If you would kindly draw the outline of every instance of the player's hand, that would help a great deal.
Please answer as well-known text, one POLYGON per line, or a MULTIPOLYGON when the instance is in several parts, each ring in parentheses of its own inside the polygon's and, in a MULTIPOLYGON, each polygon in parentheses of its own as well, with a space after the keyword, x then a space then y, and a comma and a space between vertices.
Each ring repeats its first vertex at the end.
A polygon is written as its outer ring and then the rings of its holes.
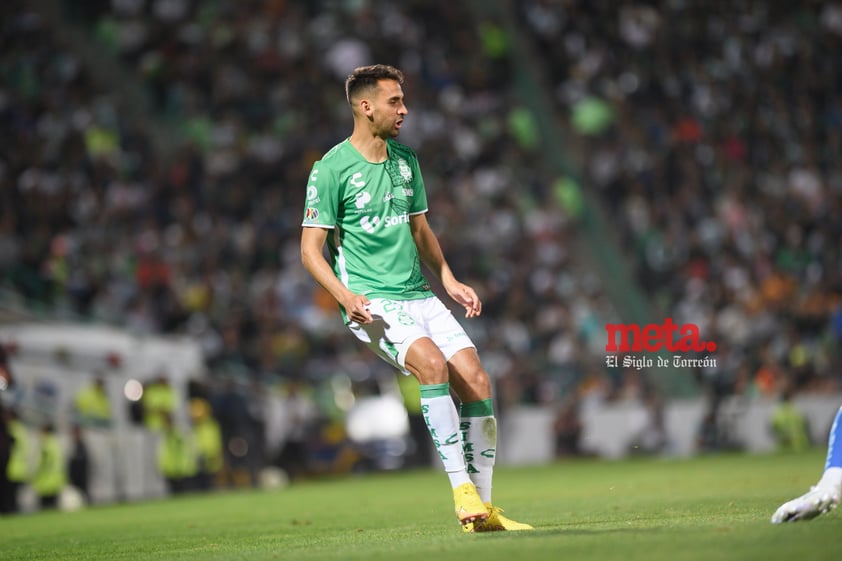
POLYGON ((469 286, 457 281, 455 281, 445 288, 451 298, 462 306, 466 310, 465 318, 471 318, 480 316, 482 308, 482 304, 480 299, 474 289, 469 286))
POLYGON ((353 294, 348 300, 342 303, 350 320, 351 320, 360 324, 368 324, 372 322, 372 316, 369 308, 370 302, 366 296, 357 294, 353 294))

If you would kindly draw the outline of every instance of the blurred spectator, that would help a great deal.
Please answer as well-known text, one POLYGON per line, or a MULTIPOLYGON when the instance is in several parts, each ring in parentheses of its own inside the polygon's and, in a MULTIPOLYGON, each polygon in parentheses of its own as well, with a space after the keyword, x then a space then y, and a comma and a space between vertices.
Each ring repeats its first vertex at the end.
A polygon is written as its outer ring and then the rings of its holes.
POLYGON ((212 415, 210 404, 203 398, 194 397, 190 401, 189 406, 193 432, 198 458, 198 465, 196 479, 196 489, 205 491, 212 489, 221 475, 224 465, 223 441, 219 424, 212 415))
POLYGON ((78 392, 75 397, 74 401, 76 422, 84 426, 100 428, 110 428, 112 422, 110 401, 107 394, 105 380, 102 375, 96 374, 92 383, 78 392))
POLYGON ((6 401, 6 392, 14 383, 5 346, 0 341, 0 514, 8 514, 16 511, 16 498, 17 490, 9 476, 9 464, 11 459, 15 441, 11 425, 11 416, 7 414, 6 401))
POLYGON ((285 470, 290 480, 295 480, 306 475, 310 469, 308 441, 313 433, 320 416, 314 399, 310 392, 310 388, 301 381, 292 377, 285 386, 285 394, 282 409, 286 416, 283 423, 286 428, 286 433, 279 456, 276 462, 279 467, 285 470))
POLYGON ((160 439, 157 452, 157 464, 160 472, 166 482, 168 491, 172 495, 182 494, 192 490, 192 483, 197 474, 198 468, 196 445, 192 433, 179 427, 171 414, 164 413, 161 417, 163 423, 160 432, 160 439))
POLYGON ((238 486, 257 486, 259 466, 255 451, 259 449, 247 398, 235 379, 229 378, 223 382, 223 390, 213 397, 212 407, 213 415, 219 424, 225 455, 225 465, 228 471, 229 483, 238 486))
POLYGON ((84 438, 84 433, 81 426, 74 424, 71 428, 71 436, 70 451, 67 468, 68 478, 70 484, 79 490, 86 504, 91 504, 91 498, 89 484, 91 467, 90 462, 90 458, 87 445, 84 438))
POLYGON ((553 426, 555 437, 555 457, 560 458, 578 456, 584 453, 581 447, 581 439, 583 427, 580 415, 580 408, 581 404, 578 397, 570 397, 561 406, 555 418, 553 426))
POLYGON ((356 447, 351 441, 347 433, 344 423, 335 420, 323 419, 318 422, 316 427, 307 442, 308 451, 307 456, 308 475, 322 476, 327 475, 338 475, 350 473, 362 458, 356 447))
MULTIPOLYGON (((0 341, 0 392, 6 391, 13 387, 15 383, 7 351, 4 344, 0 341)), ((0 397, 3 395, 1 392, 0 397)))
POLYGON ((14 440, 8 422, 5 405, 1 394, 0 396, 0 514, 6 514, 11 513, 15 510, 12 498, 16 494, 16 490, 9 478, 8 470, 8 466, 11 456, 14 440))
POLYGON ((714 407, 710 407, 705 413, 700 423, 696 433, 696 450, 703 453, 720 451, 723 448, 724 438, 721 431, 718 416, 718 409, 714 407))
POLYGON ((55 427, 52 423, 48 423, 43 426, 41 431, 40 448, 38 464, 32 481, 32 485, 39 499, 39 504, 42 509, 52 509, 58 507, 58 499, 67 482, 67 466, 65 460, 65 455, 55 431, 55 427))
POLYGON ((267 464, 267 419, 271 407, 268 392, 269 388, 255 376, 250 382, 248 387, 249 395, 247 402, 250 425, 251 442, 249 451, 252 458, 253 469, 257 471, 267 464))
POLYGON ((807 420, 805 416, 792 402, 793 390, 788 388, 782 392, 779 403, 773 412, 770 421, 770 427, 775 439, 778 451, 787 452, 802 452, 808 449, 811 445, 807 420))
POLYGON ((7 507, 9 512, 19 512, 19 498, 20 490, 24 484, 30 482, 33 474, 30 464, 30 452, 32 445, 27 428, 20 419, 16 409, 9 408, 5 410, 7 427, 12 439, 12 445, 6 470, 11 489, 10 495, 4 499, 8 500, 7 507))
POLYGON ((660 396, 652 394, 647 396, 644 402, 646 406, 646 421, 642 429, 632 439, 630 444, 629 453, 633 455, 648 455, 661 454, 667 452, 670 444, 665 422, 664 403, 660 396))
POLYGON ((781 388, 786 382, 784 372, 781 365, 776 360, 768 348, 758 351, 758 360, 759 364, 754 374, 753 387, 759 396, 768 397, 778 395, 781 388))
POLYGON ((175 414, 177 403, 175 392, 170 383, 168 378, 164 375, 160 375, 145 386, 142 396, 141 401, 144 423, 147 429, 157 432, 162 432, 168 423, 167 418, 175 414))

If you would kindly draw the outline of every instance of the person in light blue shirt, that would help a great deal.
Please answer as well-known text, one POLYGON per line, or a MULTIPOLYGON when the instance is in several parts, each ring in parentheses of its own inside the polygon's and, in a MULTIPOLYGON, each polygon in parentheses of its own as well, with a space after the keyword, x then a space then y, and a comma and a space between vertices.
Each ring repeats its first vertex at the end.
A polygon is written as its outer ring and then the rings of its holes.
POLYGON ((809 520, 832 510, 838 506, 842 492, 842 407, 840 407, 833 422, 828 439, 828 447, 824 470, 819 482, 806 493, 781 505, 772 516, 771 523, 776 524, 805 520, 809 520))

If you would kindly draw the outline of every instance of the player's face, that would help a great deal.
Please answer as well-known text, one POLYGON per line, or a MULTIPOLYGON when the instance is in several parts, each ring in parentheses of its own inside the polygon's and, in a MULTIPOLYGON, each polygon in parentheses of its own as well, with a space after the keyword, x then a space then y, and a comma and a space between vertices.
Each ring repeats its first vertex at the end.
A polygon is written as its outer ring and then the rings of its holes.
POLYGON ((375 134, 384 137, 393 138, 398 136, 404 117, 408 112, 404 102, 404 95, 400 84, 393 80, 380 80, 372 104, 371 119, 375 134))

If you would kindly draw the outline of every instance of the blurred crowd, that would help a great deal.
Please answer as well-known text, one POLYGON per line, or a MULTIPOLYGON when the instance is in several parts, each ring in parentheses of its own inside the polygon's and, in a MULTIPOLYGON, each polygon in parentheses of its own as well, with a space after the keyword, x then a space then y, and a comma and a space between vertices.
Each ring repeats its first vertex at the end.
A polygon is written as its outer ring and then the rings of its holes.
MULTIPOLYGON (((0 376, 9 383, 0 393, 0 515, 51 509, 76 510, 87 505, 160 495, 177 495, 247 487, 275 488, 300 479, 384 469, 366 445, 351 442, 342 419, 325 417, 320 397, 307 384, 291 381, 270 405, 270 399, 259 392, 250 393, 231 378, 219 386, 204 379, 189 380, 185 389, 175 387, 164 372, 146 381, 134 400, 112 402, 109 386, 122 382, 96 371, 86 383, 64 400, 55 386, 38 407, 30 400, 18 398, 32 388, 12 375, 12 364, 0 345, 0 376), (152 477, 144 476, 137 463, 154 469, 152 477), (127 447, 139 451, 142 456, 127 453, 127 447)), ((429 456, 420 464, 407 455, 391 468, 430 466, 429 456)))
MULTIPOLYGON (((484 317, 465 323, 496 383, 500 411, 519 403, 556 403, 565 395, 571 411, 584 399, 652 398, 645 372, 604 368, 605 324, 618 320, 598 274, 577 253, 579 202, 544 153, 535 118, 514 88, 513 39, 500 21, 478 20, 463 3, 445 1, 107 0, 62 3, 64 23, 84 29, 100 60, 81 58, 50 29, 50 20, 20 0, 0 5, 0 282, 5 296, 50 314, 110 321, 141 333, 188 333, 202 341, 212 374, 268 383, 283 380, 323 381, 341 375, 356 382, 393 374, 345 333, 333 303, 300 267, 298 240, 306 176, 313 161, 350 133, 351 123, 342 85, 351 68, 377 60, 403 68, 409 116, 399 139, 418 151, 430 202, 429 219, 458 278, 476 286, 484 300, 484 317), (107 81, 119 75, 149 96, 150 108, 127 107, 107 81), (160 131, 172 136, 161 150, 160 131)), ((842 9, 824 2, 763 3, 735 2, 714 11, 700 0, 616 4, 571 0, 528 0, 514 4, 516 29, 539 54, 529 61, 545 81, 585 187, 598 195, 616 228, 605 240, 621 244, 657 315, 695 324, 719 344, 717 368, 695 374, 718 394, 777 394, 784 386, 815 391, 838 387, 842 317, 841 201, 839 49, 842 38, 842 9)))
POLYGON ((575 228, 554 189, 556 178, 536 165, 537 131, 531 116, 513 97, 505 34, 497 26, 465 27, 472 14, 453 2, 360 2, 189 2, 175 1, 67 3, 70 20, 91 30, 102 55, 120 64, 154 99, 153 114, 138 122, 96 79, 84 61, 56 42, 44 19, 18 1, 5 4, 3 126, 11 133, 4 137, 3 241, 0 264, 4 284, 34 306, 117 322, 139 332, 186 332, 202 339, 213 370, 262 378, 275 375, 323 380, 339 370, 356 379, 388 373, 344 333, 333 302, 315 287, 299 263, 298 240, 306 175, 313 161, 350 132, 350 116, 343 93, 343 79, 352 67, 379 59, 404 68, 410 116, 400 138, 419 152, 429 193, 431 221, 458 276, 476 285, 484 298, 486 315, 468 326, 508 401, 550 399, 557 385, 573 383, 586 362, 589 348, 578 343, 590 336, 592 353, 598 361, 599 327, 611 311, 597 278, 569 255, 575 228), (158 125, 180 133, 177 151, 156 153, 150 129, 158 125))
POLYGON ((842 3, 811 1, 782 3, 734 2, 712 8, 707 2, 687 0, 614 4, 560 0, 531 0, 517 3, 518 25, 533 47, 544 54, 537 62, 562 124, 571 131, 585 184, 599 197, 639 281, 659 311, 679 324, 694 323, 719 344, 717 368, 698 372, 699 379, 718 394, 777 395, 786 391, 830 391, 838 389, 842 364, 842 204, 842 76, 837 52, 842 48, 842 3))

